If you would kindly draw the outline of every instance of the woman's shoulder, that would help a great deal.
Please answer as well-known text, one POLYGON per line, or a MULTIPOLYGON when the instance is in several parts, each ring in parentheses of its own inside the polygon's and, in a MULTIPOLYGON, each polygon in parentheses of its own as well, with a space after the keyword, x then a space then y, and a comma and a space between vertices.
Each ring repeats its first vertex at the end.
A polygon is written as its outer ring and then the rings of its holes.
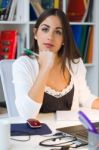
POLYGON ((37 63, 37 62, 36 58, 33 58, 33 59, 28 56, 24 55, 25 56, 21 56, 16 59, 13 64, 16 65, 17 64, 21 65, 19 64, 24 64, 29 65, 27 64, 31 65, 30 64, 32 65, 36 63, 37 63))
POLYGON ((34 68, 38 67, 38 63, 36 58, 33 58, 33 59, 25 55, 23 56, 21 56, 16 59, 13 64, 13 68, 18 68, 23 69, 24 68, 26 69, 29 68, 27 69, 32 68, 36 67, 34 68))

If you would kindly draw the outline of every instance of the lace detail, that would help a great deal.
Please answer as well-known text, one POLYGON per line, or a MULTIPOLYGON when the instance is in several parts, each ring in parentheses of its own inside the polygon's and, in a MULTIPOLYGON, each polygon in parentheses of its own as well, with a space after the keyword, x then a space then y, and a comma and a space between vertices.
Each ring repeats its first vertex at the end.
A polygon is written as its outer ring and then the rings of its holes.
POLYGON ((69 92, 70 92, 73 87, 73 82, 72 77, 70 83, 66 88, 65 88, 61 91, 60 92, 53 89, 47 86, 46 85, 45 92, 48 93, 50 95, 55 96, 53 97, 59 98, 63 96, 69 92))

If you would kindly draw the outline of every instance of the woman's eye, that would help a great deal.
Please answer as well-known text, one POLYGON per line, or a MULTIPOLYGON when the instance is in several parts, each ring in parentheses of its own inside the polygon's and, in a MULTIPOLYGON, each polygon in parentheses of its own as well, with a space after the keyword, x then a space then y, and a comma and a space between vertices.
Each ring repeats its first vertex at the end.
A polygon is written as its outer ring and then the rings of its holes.
POLYGON ((62 31, 58 30, 57 29, 56 34, 61 35, 62 35, 62 31))
POLYGON ((48 30, 48 28, 42 28, 42 31, 47 32, 48 30))

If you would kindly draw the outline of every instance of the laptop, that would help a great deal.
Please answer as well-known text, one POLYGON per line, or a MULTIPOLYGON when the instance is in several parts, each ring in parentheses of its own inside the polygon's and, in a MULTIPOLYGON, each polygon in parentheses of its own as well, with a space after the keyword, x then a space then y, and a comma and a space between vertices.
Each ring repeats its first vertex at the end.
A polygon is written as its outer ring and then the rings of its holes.
MULTIPOLYGON (((75 136, 79 139, 80 139, 88 143, 88 133, 87 129, 82 126, 84 125, 74 125, 76 126, 71 126, 67 127, 57 128, 57 130, 62 132, 68 134, 75 136)), ((92 124, 94 124, 97 130, 99 130, 99 122, 95 122, 92 124)))

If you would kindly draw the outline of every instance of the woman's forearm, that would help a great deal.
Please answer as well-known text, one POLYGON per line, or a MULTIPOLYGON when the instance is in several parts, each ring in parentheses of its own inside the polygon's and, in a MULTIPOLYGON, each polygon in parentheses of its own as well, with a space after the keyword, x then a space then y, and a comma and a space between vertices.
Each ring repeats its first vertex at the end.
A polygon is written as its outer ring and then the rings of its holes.
POLYGON ((99 98, 98 98, 94 100, 92 104, 92 108, 95 109, 99 109, 99 98))
POLYGON ((44 94, 45 86, 46 86, 46 82, 48 78, 49 73, 48 69, 43 69, 42 71, 41 69, 35 81, 28 94, 30 98, 34 100, 39 103, 42 103, 44 94))

